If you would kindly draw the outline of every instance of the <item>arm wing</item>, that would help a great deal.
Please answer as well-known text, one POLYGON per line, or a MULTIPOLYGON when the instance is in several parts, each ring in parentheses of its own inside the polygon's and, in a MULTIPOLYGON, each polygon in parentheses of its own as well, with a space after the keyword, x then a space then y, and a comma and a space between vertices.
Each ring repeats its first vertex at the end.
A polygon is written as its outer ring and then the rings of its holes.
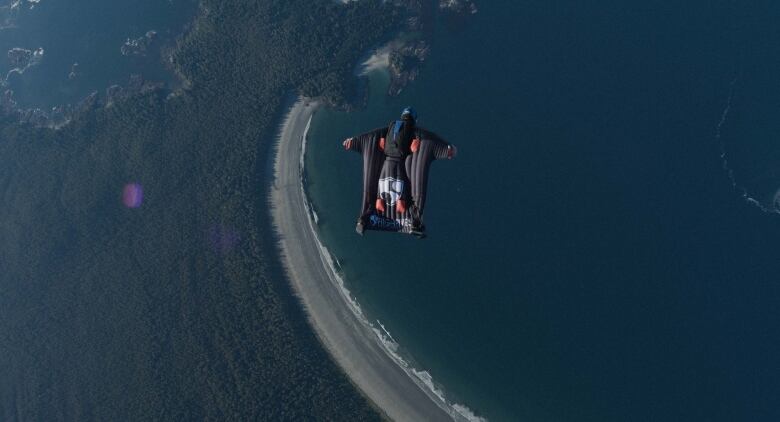
POLYGON ((349 151, 362 152, 367 149, 375 148, 377 143, 380 138, 385 136, 387 128, 378 128, 371 131, 346 139, 343 143, 344 148, 349 151))
POLYGON ((387 128, 380 128, 346 139, 343 144, 346 150, 354 151, 360 153, 363 159, 363 195, 360 216, 368 214, 377 196, 377 192, 378 186, 377 182, 385 157, 384 153, 379 147, 379 140, 386 135, 387 128))
POLYGON ((456 154, 456 148, 451 144, 445 141, 433 132, 420 128, 417 134, 419 140, 419 144, 415 151, 407 157, 405 162, 406 170, 411 186, 411 192, 416 210, 421 221, 427 195, 427 186, 430 168, 430 164, 437 159, 452 159, 456 154))

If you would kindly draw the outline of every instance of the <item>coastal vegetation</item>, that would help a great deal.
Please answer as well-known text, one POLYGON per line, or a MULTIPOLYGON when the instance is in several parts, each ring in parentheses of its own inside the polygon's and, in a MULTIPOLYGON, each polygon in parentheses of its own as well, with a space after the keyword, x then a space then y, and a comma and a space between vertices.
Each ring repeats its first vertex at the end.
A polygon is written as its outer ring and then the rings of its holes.
POLYGON ((172 92, 152 83, 110 98, 101 93, 80 104, 69 123, 58 129, 18 121, 18 116, 8 112, 0 118, 0 363, 0 420, 374 420, 380 417, 332 362, 311 331, 280 267, 267 202, 269 154, 279 119, 286 110, 285 99, 296 93, 321 98, 333 105, 346 106, 355 95, 354 66, 361 55, 389 37, 409 13, 379 0, 339 3, 328 0, 228 1, 202 0, 194 22, 165 59, 183 81, 183 88, 172 92), (123 188, 137 186, 133 204, 123 203, 123 188))

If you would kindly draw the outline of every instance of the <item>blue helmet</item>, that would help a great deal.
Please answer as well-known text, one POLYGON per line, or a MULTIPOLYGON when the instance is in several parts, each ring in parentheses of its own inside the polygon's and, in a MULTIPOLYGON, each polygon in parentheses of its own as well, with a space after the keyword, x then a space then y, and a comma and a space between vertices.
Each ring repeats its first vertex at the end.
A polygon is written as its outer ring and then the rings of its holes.
POLYGON ((410 106, 406 106, 408 107, 404 108, 401 114, 401 117, 404 118, 410 117, 411 119, 416 121, 417 119, 417 112, 410 106))

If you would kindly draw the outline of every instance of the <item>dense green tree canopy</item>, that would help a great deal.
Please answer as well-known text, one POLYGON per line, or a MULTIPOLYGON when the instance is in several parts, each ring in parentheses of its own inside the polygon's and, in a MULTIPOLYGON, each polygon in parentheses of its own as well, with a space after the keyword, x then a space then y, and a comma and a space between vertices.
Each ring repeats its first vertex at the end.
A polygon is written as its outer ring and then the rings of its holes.
POLYGON ((58 130, 17 123, 7 116, 0 120, 0 369, 0 420, 187 420, 196 419, 271 420, 371 420, 379 417, 331 361, 310 330, 280 268, 267 208, 269 150, 287 98, 296 92, 344 105, 355 94, 354 67, 358 57, 387 37, 404 15, 379 0, 339 3, 329 0, 230 1, 202 0, 194 23, 170 53, 171 65, 185 82, 183 91, 148 89, 118 98, 109 105, 94 104, 78 114, 70 124, 58 130), (135 209, 122 205, 122 188, 130 182, 143 186, 143 204, 135 209))

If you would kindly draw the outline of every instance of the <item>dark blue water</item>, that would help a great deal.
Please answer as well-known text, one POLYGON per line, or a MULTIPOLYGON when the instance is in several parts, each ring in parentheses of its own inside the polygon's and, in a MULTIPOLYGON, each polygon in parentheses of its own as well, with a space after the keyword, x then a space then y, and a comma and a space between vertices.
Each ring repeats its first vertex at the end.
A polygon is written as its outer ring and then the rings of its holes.
POLYGON ((103 92, 113 84, 128 86, 131 74, 140 75, 144 80, 173 83, 175 79, 164 65, 165 47, 170 48, 176 36, 182 33, 184 26, 194 17, 195 5, 194 0, 120 1, 81 0, 77 1, 41 0, 37 3, 27 0, 0 0, 0 90, 13 89, 15 99, 21 108, 38 107, 46 109, 54 106, 77 102, 93 91, 103 92), (15 48, 33 51, 40 49, 42 54, 36 64, 20 68, 20 72, 9 72, 16 67, 6 58, 6 52, 15 48), (122 47, 129 41, 138 43, 123 54, 122 47), (145 40, 148 31, 155 31, 151 40, 145 40))
POLYGON ((467 26, 453 32, 440 27, 420 78, 397 99, 382 98, 382 75, 375 76, 370 106, 357 113, 320 112, 311 127, 308 163, 311 196, 321 218, 322 238, 340 260, 348 285, 370 316, 381 321, 419 368, 427 369, 451 399, 492 420, 658 420, 780 421, 780 310, 779 217, 747 202, 723 168, 721 142, 739 186, 780 168, 780 81, 780 4, 768 2, 600 2, 597 6, 574 1, 550 2, 484 1, 467 26), (430 238, 423 241, 371 232, 361 239, 353 232, 360 201, 360 158, 339 149, 342 138, 388 123, 407 103, 416 106, 422 124, 460 147, 457 160, 434 164, 426 218, 430 238))

